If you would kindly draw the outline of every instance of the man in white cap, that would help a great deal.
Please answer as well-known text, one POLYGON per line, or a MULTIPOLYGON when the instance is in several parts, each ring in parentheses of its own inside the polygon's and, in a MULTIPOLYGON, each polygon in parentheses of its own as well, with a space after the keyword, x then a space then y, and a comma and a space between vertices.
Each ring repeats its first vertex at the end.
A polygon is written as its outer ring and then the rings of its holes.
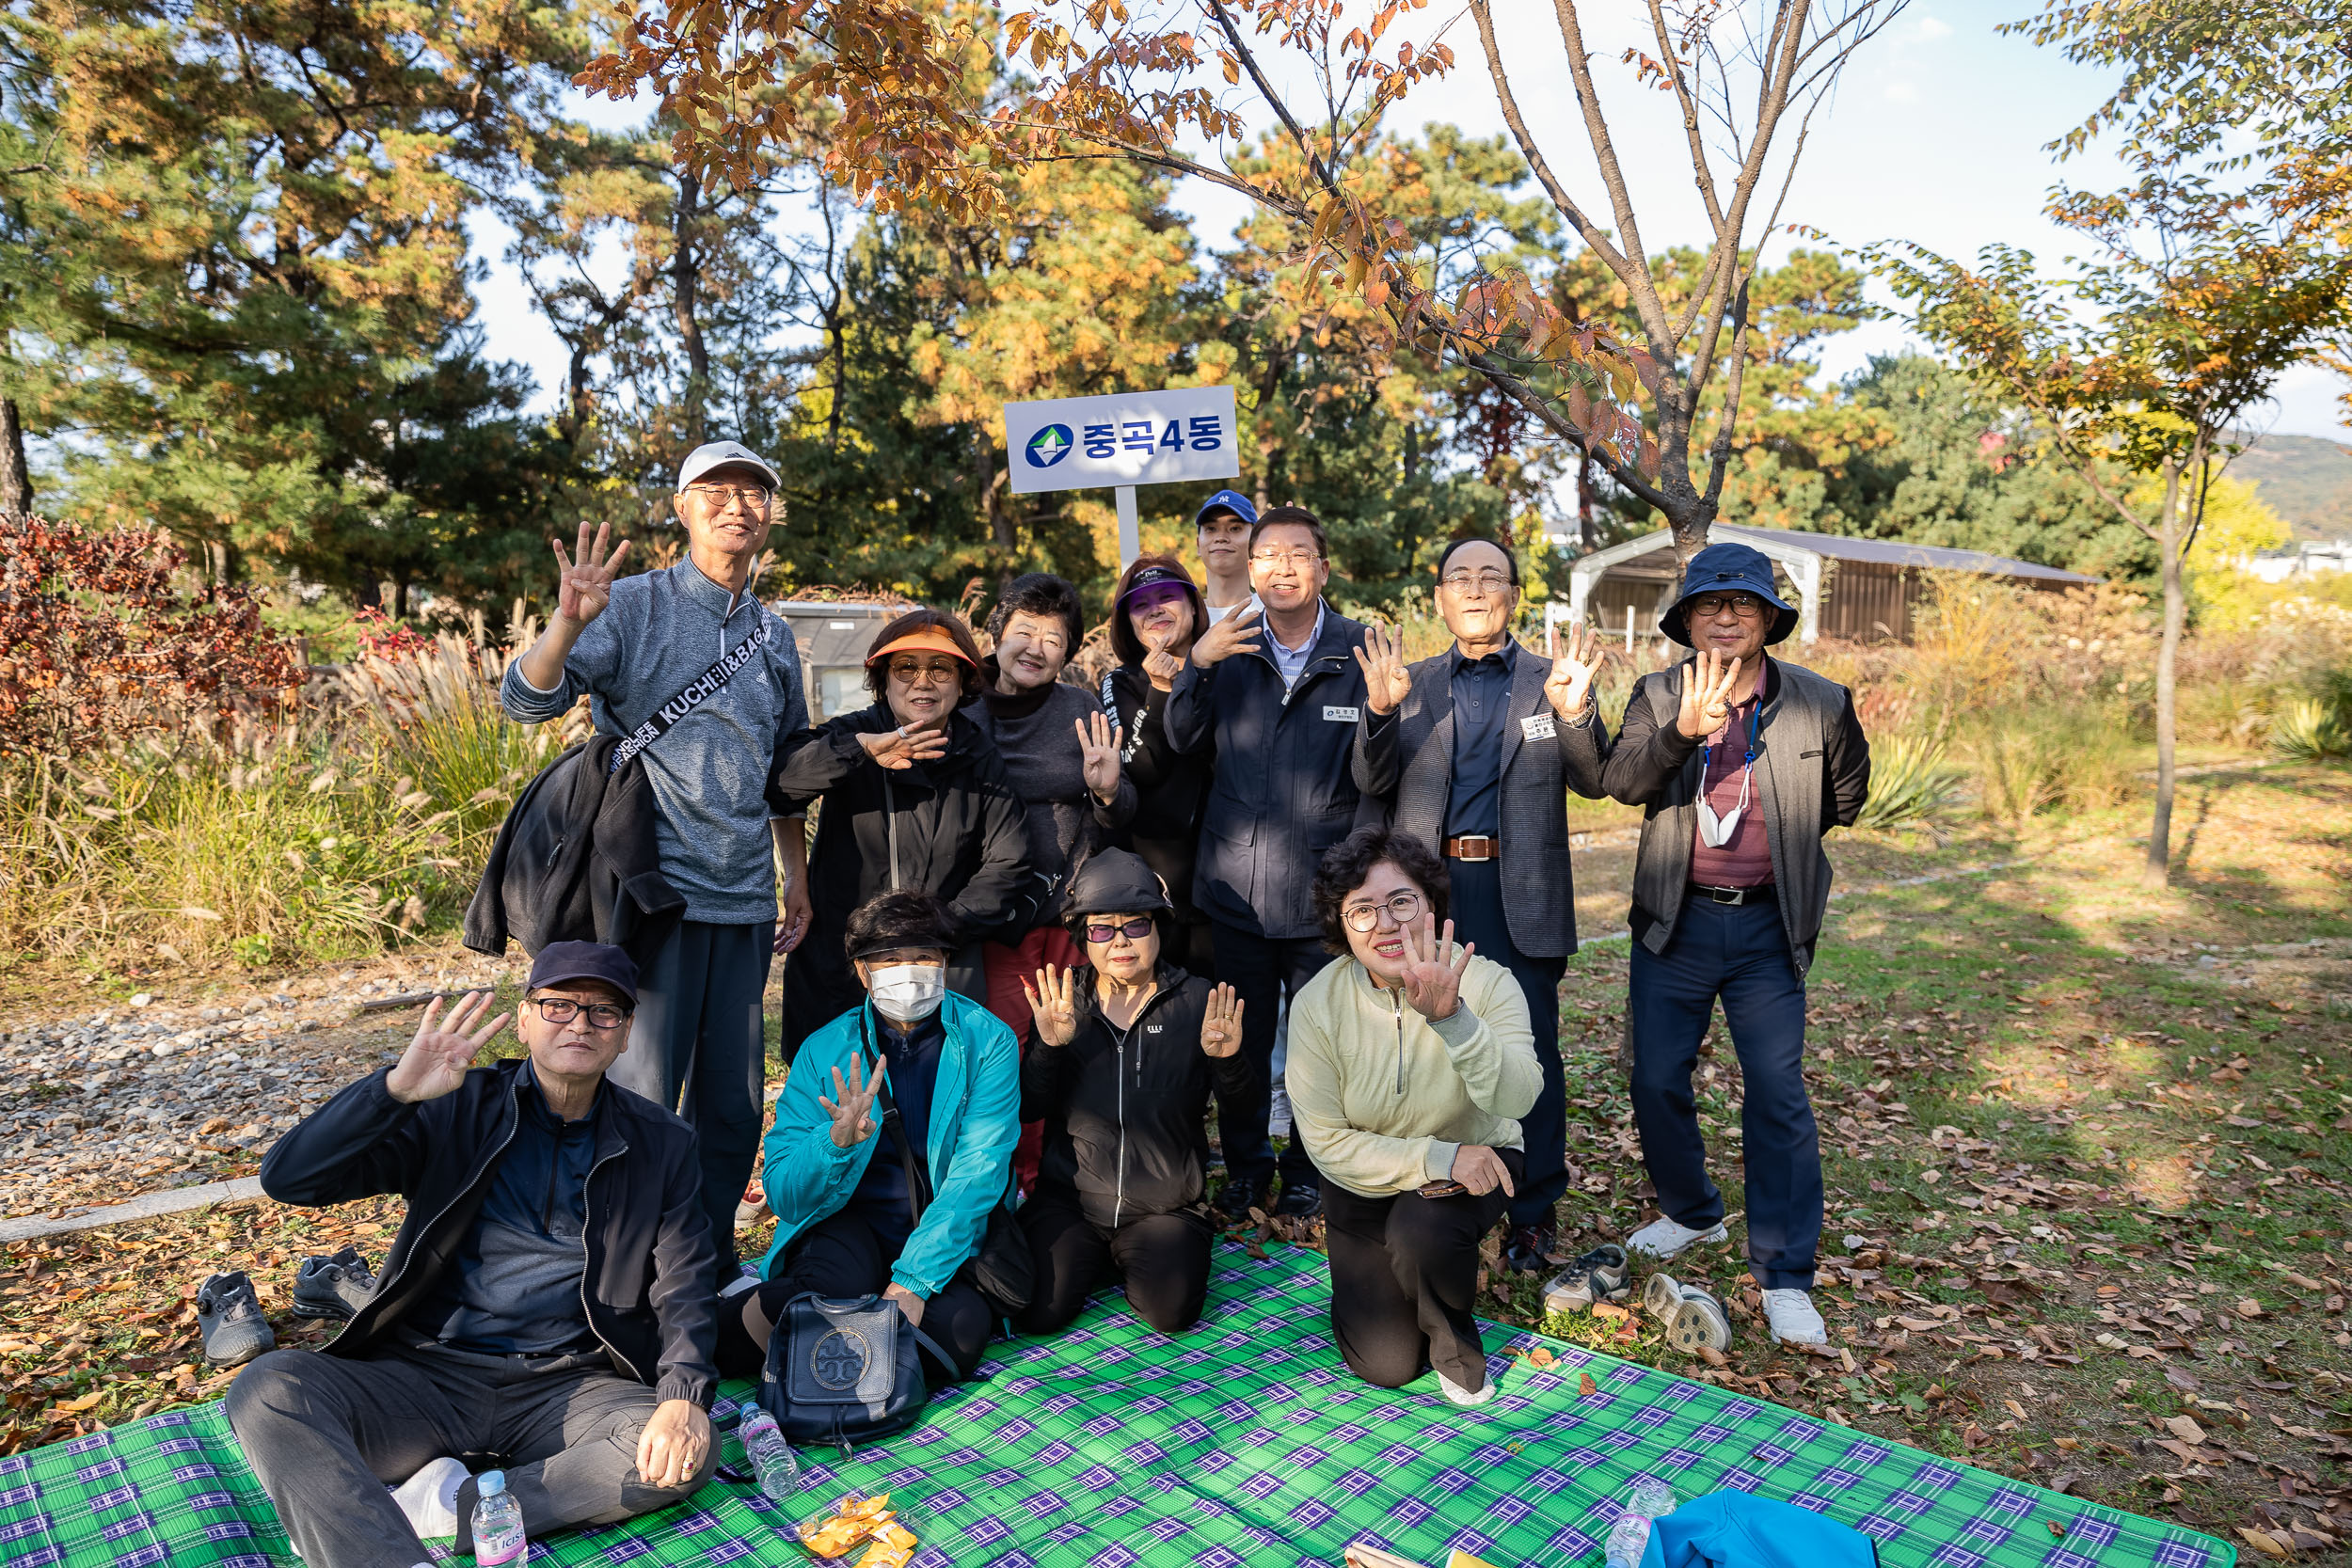
POLYGON ((507 715, 528 724, 559 718, 586 693, 599 732, 644 740, 639 756, 656 799, 656 834, 661 875, 687 901, 679 927, 643 968, 631 1050, 613 1069, 614 1082, 682 1115, 697 1128, 704 1192, 722 1286, 738 1273, 732 1237, 736 1206, 750 1178, 762 1123, 765 1041, 762 1000, 772 952, 794 945, 809 920, 803 820, 785 819, 773 831, 785 861, 782 942, 766 783, 776 739, 808 723, 801 666, 790 628, 749 592, 750 577, 773 518, 780 478, 770 464, 736 441, 701 445, 681 465, 673 506, 690 542, 686 557, 668 569, 620 577, 628 541, 608 547, 610 528, 580 526, 573 555, 550 541, 560 569, 556 612, 540 639, 508 667, 500 698, 507 715))

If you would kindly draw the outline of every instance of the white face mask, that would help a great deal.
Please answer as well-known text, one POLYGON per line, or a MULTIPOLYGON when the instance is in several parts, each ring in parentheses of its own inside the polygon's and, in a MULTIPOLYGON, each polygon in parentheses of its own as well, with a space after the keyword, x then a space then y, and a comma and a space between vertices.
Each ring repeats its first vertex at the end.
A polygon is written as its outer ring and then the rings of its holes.
POLYGON ((870 970, 869 993, 877 1011, 892 1022, 904 1026, 930 1016, 940 1008, 946 990, 944 966, 932 964, 891 964, 870 970))

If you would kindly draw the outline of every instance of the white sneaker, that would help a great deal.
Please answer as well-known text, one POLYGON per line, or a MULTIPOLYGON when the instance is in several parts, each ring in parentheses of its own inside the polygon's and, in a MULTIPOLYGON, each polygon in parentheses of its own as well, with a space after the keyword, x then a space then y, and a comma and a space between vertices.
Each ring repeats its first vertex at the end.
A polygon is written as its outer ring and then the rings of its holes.
POLYGON ((392 1498, 421 1540, 455 1537, 459 1523, 454 1509, 457 1492, 470 1473, 459 1460, 446 1456, 433 1460, 392 1491, 392 1498))
POLYGON ((1633 1232, 1625 1243, 1628 1252, 1660 1260, 1670 1259, 1694 1245, 1727 1242, 1727 1230, 1721 1222, 1705 1230, 1696 1230, 1682 1226, 1669 1217, 1661 1216, 1633 1232))
POLYGON ((1482 1405, 1493 1398, 1497 1390, 1496 1385, 1490 1378, 1474 1391, 1462 1387, 1439 1370, 1437 1375, 1442 1394, 1450 1402, 1462 1407, 1474 1407, 1482 1405))
POLYGON ((1795 1288, 1763 1290, 1762 1297, 1771 1337, 1776 1341, 1807 1345, 1826 1345, 1828 1341, 1825 1325, 1807 1291, 1795 1288))

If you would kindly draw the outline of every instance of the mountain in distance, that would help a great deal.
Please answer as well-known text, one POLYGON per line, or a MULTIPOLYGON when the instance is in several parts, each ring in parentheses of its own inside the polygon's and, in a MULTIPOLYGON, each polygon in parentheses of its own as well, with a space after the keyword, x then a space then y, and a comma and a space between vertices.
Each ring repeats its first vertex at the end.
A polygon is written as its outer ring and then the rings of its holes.
POLYGON ((2262 499, 2289 523, 2296 539, 2352 539, 2352 446, 2312 436, 2272 434, 2262 436, 2230 464, 2230 473, 2256 484, 2262 499))

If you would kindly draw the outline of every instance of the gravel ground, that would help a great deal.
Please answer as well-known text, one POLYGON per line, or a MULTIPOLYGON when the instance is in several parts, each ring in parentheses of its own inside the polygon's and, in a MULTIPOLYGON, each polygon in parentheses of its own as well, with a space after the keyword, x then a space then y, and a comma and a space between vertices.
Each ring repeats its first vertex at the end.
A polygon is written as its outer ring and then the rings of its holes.
POLYGON ((431 989, 516 982, 521 967, 458 954, 456 962, 376 963, 278 982, 272 991, 178 999, 148 993, 79 1017, 18 1016, 0 1026, 0 1218, 62 1216, 152 1192, 252 1173, 272 1142, 310 1108, 397 1051, 415 1026, 414 1009, 362 1013, 369 998, 431 989))

